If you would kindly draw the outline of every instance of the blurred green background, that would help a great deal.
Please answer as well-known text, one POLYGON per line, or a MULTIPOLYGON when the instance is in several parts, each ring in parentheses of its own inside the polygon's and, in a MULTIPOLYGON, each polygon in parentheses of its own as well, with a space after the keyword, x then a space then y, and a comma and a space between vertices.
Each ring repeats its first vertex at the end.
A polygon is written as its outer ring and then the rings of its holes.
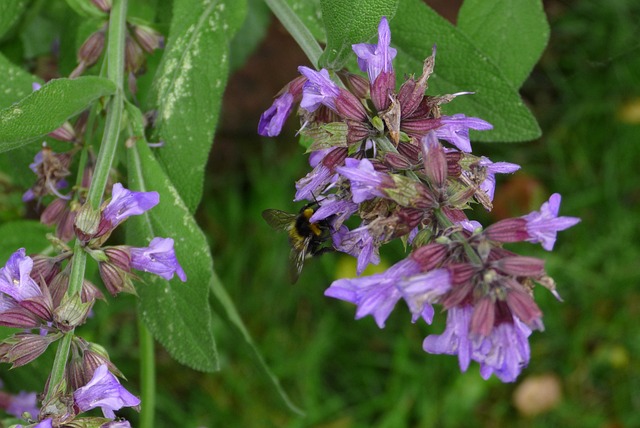
MULTIPOLYGON (((296 74, 296 66, 305 62, 303 55, 279 25, 272 21, 265 40, 230 79, 218 134, 211 153, 204 200, 196 217, 210 238, 216 269, 264 357, 294 402, 307 413, 301 418, 286 409, 258 368, 251 352, 221 318, 217 322, 221 372, 213 374, 197 373, 177 364, 158 346, 158 427, 311 427, 334 428, 369 427, 640 427, 640 261, 640 2, 632 0, 592 1, 545 1, 552 32, 549 46, 521 92, 542 126, 543 137, 525 144, 474 144, 474 151, 497 161, 517 162, 524 168, 513 176, 499 178, 494 213, 484 221, 528 213, 556 191, 564 195, 560 214, 582 217, 582 224, 560 234, 552 254, 530 245, 515 247, 529 255, 543 256, 565 302, 558 302, 544 289, 536 289, 536 298, 543 312, 546 331, 531 335, 531 362, 514 385, 482 380, 476 363, 461 375, 455 357, 428 355, 421 350, 424 336, 444 330, 444 314, 437 314, 434 325, 412 324, 407 311, 395 311, 381 331, 370 317, 354 322, 355 307, 322 295, 333 279, 355 271, 355 263, 347 257, 332 253, 309 262, 296 286, 287 280, 288 245, 285 234, 276 234, 263 222, 260 214, 266 207, 294 211, 301 206, 293 203, 294 181, 307 173, 307 160, 295 137, 295 119, 278 139, 260 139, 255 133, 260 112, 269 106, 272 96, 296 74)), ((132 386, 137 384, 136 333, 133 296, 125 296, 104 304, 80 334, 105 346, 132 386)), ((1 375, 8 390, 40 389, 51 362, 44 359, 35 366, 1 375)), ((383 251, 383 264, 389 265, 403 257, 399 246, 383 251)), ((455 20, 455 8, 445 4, 443 14, 455 20)), ((11 208, 17 201, 0 201, 11 208)), ((135 421, 135 413, 122 413, 135 421)))

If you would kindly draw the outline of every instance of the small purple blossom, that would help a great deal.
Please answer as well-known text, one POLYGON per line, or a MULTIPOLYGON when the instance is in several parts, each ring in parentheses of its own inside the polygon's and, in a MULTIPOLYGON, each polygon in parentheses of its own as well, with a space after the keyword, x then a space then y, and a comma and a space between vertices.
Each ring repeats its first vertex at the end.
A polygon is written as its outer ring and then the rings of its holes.
POLYGON ((488 337, 482 339, 481 344, 474 349, 473 359, 480 363, 480 374, 486 381, 493 373, 503 382, 514 382, 523 368, 527 366, 530 359, 530 350, 528 339, 532 330, 514 316, 513 323, 509 322, 504 322, 494 327, 488 337))
POLYGON ((423 343, 423 349, 427 352, 434 354, 441 354, 458 355, 459 365, 462 372, 467 371, 473 352, 473 344, 469 336, 469 332, 470 322, 473 310, 472 306, 467 305, 462 307, 452 307, 448 311, 445 331, 440 335, 430 335, 426 337, 423 343))
POLYGON ((173 239, 156 237, 150 242, 149 247, 140 248, 130 247, 131 263, 131 267, 141 271, 149 272, 160 276, 165 279, 169 280, 173 278, 174 272, 184 283, 187 279, 186 274, 178 262, 174 250, 174 243, 173 239))
MULTIPOLYGON (((0 271, 0 291, 10 297, 19 302, 23 300, 43 295, 40 288, 30 276, 31 271, 33 267, 33 260, 27 256, 24 248, 21 248, 10 256, 5 266, 0 271)), ((7 299, 3 299, 0 305, 5 311, 10 303, 7 299)))
POLYGON ((332 171, 321 163, 319 163, 315 168, 304 177, 297 181, 295 185, 297 190, 295 196, 294 201, 307 200, 314 200, 315 195, 322 193, 322 192, 326 186, 337 180, 337 174, 330 172, 332 171))
POLYGON ((381 72, 389 72, 393 71, 392 62, 397 53, 396 49, 390 47, 391 34, 387 18, 382 16, 378 29, 378 44, 370 44, 362 43, 352 45, 352 48, 358 58, 358 65, 361 70, 368 72, 369 81, 373 83, 381 72))
POLYGON ((471 152, 471 146, 469 136, 469 129, 480 130, 489 130, 493 128, 491 124, 481 119, 473 117, 468 117, 463 114, 455 114, 452 116, 442 116, 440 119, 442 126, 435 131, 438 138, 446 141, 455 146, 460 150, 464 152, 471 152))
POLYGON ((316 71, 304 66, 299 66, 298 71, 308 79, 303 88, 303 94, 300 106, 309 112, 313 112, 318 109, 320 105, 324 105, 334 111, 336 110, 335 100, 340 92, 338 87, 330 78, 328 71, 324 69, 316 71))
POLYGON ((321 205, 314 212, 309 221, 313 223, 326 219, 332 216, 335 216, 332 220, 333 227, 337 229, 352 215, 357 212, 359 205, 348 200, 339 198, 334 195, 330 195, 322 200, 321 205))
POLYGON ((108 369, 107 365, 103 364, 94 371, 92 378, 86 385, 76 390, 73 395, 75 403, 81 412, 100 407, 105 417, 111 419, 115 418, 114 410, 118 410, 124 407, 132 407, 140 405, 140 399, 130 393, 121 385, 117 379, 108 369))
POLYGON ((368 315, 372 315, 380 328, 384 328, 385 322, 401 295, 396 285, 401 279, 418 273, 420 269, 419 265, 409 257, 397 263, 383 273, 365 277, 350 279, 341 279, 333 282, 325 292, 325 296, 337 298, 357 305, 356 320, 368 315))
POLYGON ((451 275, 447 269, 436 269, 431 271, 412 276, 404 280, 399 283, 399 288, 413 315, 412 322, 416 322, 418 318, 422 317, 430 325, 433 319, 434 311, 432 304, 441 296, 446 293, 451 289, 451 275))
POLYGON ((379 246, 369 232, 367 226, 362 226, 350 231, 345 227, 339 228, 332 236, 334 243, 334 248, 338 251, 357 257, 357 274, 360 275, 369 263, 377 264, 381 261, 378 252, 379 246))
POLYGON ((479 162, 479 166, 486 168, 486 178, 480 185, 480 189, 485 192, 492 202, 494 198, 495 186, 496 183, 495 174, 500 173, 502 174, 507 173, 512 173, 520 169, 520 166, 516 164, 507 162, 494 162, 483 156, 479 162))
POLYGON ((108 228, 111 230, 129 217, 134 215, 138 215, 142 214, 155 206, 159 203, 159 195, 156 191, 148 192, 141 192, 131 191, 123 187, 121 183, 114 183, 112 190, 112 196, 111 200, 104 209, 102 213, 102 221, 108 224, 108 228))
POLYGON ((535 243, 541 243, 543 248, 548 251, 552 251, 556 238, 557 231, 561 231, 573 226, 581 221, 578 217, 557 217, 561 200, 561 194, 555 193, 551 195, 548 201, 542 204, 540 211, 535 211, 522 217, 526 220, 526 230, 529 235, 528 242, 535 243))
POLYGON ((33 419, 37 419, 39 412, 37 405, 37 394, 34 392, 29 392, 21 391, 20 393, 11 397, 10 402, 6 409, 6 412, 18 418, 22 418, 23 413, 28 412, 33 419))
POLYGON ((100 426, 100 428, 131 428, 131 427, 130 423, 126 420, 122 419, 120 420, 112 421, 107 423, 100 426))
POLYGON ((264 136, 273 137, 279 135, 285 122, 289 116, 292 110, 294 102, 293 94, 286 92, 275 99, 271 107, 268 109, 261 115, 258 127, 258 134, 264 136))
POLYGON ((388 182, 388 176, 383 173, 375 171, 372 163, 367 159, 360 160, 348 157, 345 161, 345 166, 335 168, 339 174, 350 180, 351 184, 351 190, 354 203, 360 203, 366 200, 378 197, 386 197, 381 188, 382 184, 388 182))

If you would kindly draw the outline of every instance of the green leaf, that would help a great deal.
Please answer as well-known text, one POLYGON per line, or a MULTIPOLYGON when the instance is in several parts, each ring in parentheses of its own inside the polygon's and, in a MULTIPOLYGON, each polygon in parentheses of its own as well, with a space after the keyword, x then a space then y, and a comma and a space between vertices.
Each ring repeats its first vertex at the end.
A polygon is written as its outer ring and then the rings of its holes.
POLYGON ((429 78, 429 94, 448 94, 465 91, 473 91, 474 95, 459 96, 450 103, 443 106, 445 114, 463 113, 468 116, 475 116, 488 121, 494 126, 494 130, 479 132, 472 131, 471 138, 478 141, 525 141, 537 138, 542 133, 535 119, 523 102, 515 89, 496 65, 488 59, 486 54, 478 50, 464 34, 419 0, 401 0, 395 18, 391 21, 392 43, 398 50, 394 65, 397 77, 413 73, 421 75, 423 61, 431 52, 432 45, 437 44, 438 49, 434 74, 429 78))
POLYGON ((219 369, 217 352, 212 327, 212 315, 209 303, 209 283, 213 275, 213 265, 207 240, 169 179, 145 142, 141 140, 128 151, 129 188, 138 191, 157 191, 160 196, 160 205, 142 215, 130 218, 127 222, 127 243, 145 248, 153 237, 173 238, 177 257, 187 276, 187 282, 183 283, 177 278, 168 281, 151 274, 140 274, 144 282, 136 287, 139 297, 139 313, 153 335, 178 362, 197 370, 211 372, 219 369))
POLYGON ((395 14, 399 0, 354 0, 350 1, 336 0, 321 0, 322 14, 327 36, 327 45, 325 51, 320 59, 320 66, 336 70, 343 67, 349 54, 352 52, 351 44, 366 42, 376 34, 381 17, 385 16, 391 19, 395 14))
POLYGON ((20 99, 25 97, 32 92, 32 82, 41 82, 40 79, 30 74, 17 66, 0 54, 0 75, 3 79, 0 79, 0 108, 6 107, 20 99))
POLYGON ((66 0, 66 1, 70 8, 74 10, 77 14, 85 18, 93 18, 106 17, 106 13, 102 11, 95 6, 89 1, 85 0, 66 0))
POLYGON ((158 151, 158 157, 168 175, 191 212, 195 210, 201 200, 205 168, 219 114, 220 106, 226 83, 229 66, 229 56, 228 45, 234 33, 241 26, 246 10, 246 0, 221 0, 206 2, 191 0, 174 0, 174 18, 172 22, 168 44, 155 81, 155 96, 158 113, 157 119, 158 139, 164 141, 164 147, 158 151))
POLYGON ((0 225, 0 235, 2 238, 0 241, 0 266, 3 266, 10 255, 20 248, 25 248, 28 255, 33 254, 40 253, 47 248, 50 244, 46 238, 46 234, 51 232, 51 228, 44 225, 37 221, 31 220, 20 220, 10 222, 0 225))
POLYGON ((110 80, 98 77, 89 76, 72 79, 58 79, 52 80, 13 105, 0 110, 0 152, 10 150, 28 143, 51 132, 61 125, 68 119, 86 109, 94 101, 100 97, 113 94, 117 88, 110 80))
POLYGON ((278 379, 272 372, 254 343, 252 338, 238 313, 236 308, 217 275, 214 273, 211 279, 210 287, 214 296, 215 296, 225 312, 225 314, 233 327, 238 331, 245 341, 246 345, 250 348, 263 374, 267 377, 274 387, 285 405, 296 414, 303 415, 305 413, 292 402, 282 387, 278 379))
POLYGON ((2 0, 0 3, 0 39, 8 32, 17 21, 19 19, 25 8, 26 0, 2 0))
POLYGON ((525 0, 521 1, 503 0, 488 1, 484 0, 465 0, 458 15, 457 24, 458 29, 466 34, 476 47, 492 59, 515 88, 519 88, 530 73, 533 67, 540 57, 549 39, 549 26, 540 0, 525 0))
POLYGON ((325 44, 327 39, 324 26, 322 21, 321 0, 284 0, 303 23, 310 32, 316 39, 318 41, 325 44))

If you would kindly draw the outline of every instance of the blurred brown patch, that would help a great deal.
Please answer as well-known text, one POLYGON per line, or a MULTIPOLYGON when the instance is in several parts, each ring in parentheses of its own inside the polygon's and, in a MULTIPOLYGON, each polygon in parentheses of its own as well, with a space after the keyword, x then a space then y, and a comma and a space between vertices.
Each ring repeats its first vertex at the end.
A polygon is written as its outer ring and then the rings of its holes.
POLYGON ((539 180, 522 172, 519 172, 509 178, 508 181, 500 186, 500 191, 496 192, 493 204, 492 217, 497 220, 523 215, 537 208, 537 204, 541 200, 543 192, 543 187, 539 180))
POLYGON ((558 405, 562 398, 561 383, 558 377, 554 374, 549 374, 526 377, 515 390, 513 396, 513 403, 520 413, 526 416, 534 416, 549 411, 558 405))

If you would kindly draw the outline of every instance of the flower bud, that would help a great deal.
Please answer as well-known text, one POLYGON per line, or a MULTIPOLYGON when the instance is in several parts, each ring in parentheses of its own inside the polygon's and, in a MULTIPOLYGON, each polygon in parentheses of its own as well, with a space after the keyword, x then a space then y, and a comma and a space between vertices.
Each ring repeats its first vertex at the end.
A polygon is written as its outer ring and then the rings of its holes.
POLYGON ((416 144, 408 143, 404 142, 400 142, 397 147, 398 153, 404 156, 409 159, 412 164, 418 164, 419 158, 421 152, 421 148, 416 144))
POLYGON ((381 71, 371 86, 371 99, 377 111, 380 112, 386 110, 390 105, 390 100, 389 95, 395 92, 395 75, 393 71, 389 72, 381 71))
POLYGON ((26 309, 18 306, 6 310, 0 313, 0 325, 8 327, 30 329, 40 327, 41 321, 33 313, 26 309))
POLYGON ((76 136, 75 130, 71 124, 67 121, 60 127, 56 129, 48 134, 49 136, 58 140, 63 141, 71 142, 75 140, 76 136))
POLYGON ((93 305, 93 301, 84 303, 80 295, 74 294, 73 296, 65 295, 60 304, 55 310, 53 316, 54 323, 59 330, 65 332, 69 331, 85 322, 87 316, 93 305))
POLYGON ((27 333, 18 333, 4 340, 0 346, 0 362, 12 364, 12 368, 20 367, 33 361, 45 351, 50 344, 60 338, 60 335, 43 335, 27 333))
POLYGON ((89 67, 96 63, 104 50, 105 40, 105 31, 101 29, 91 34, 86 40, 80 48, 78 54, 78 61, 86 67, 89 67))
POLYGON ((342 80, 346 82, 346 85, 350 92, 360 99, 364 99, 368 98, 369 94, 369 81, 361 76, 353 73, 341 71, 337 73, 343 78, 342 80))
POLYGON ((91 377, 85 377, 83 367, 83 362, 81 357, 74 352, 70 360, 67 364, 65 370, 65 377, 70 389, 75 390, 83 386, 88 382, 91 377))
POLYGON ((109 293, 114 296, 121 292, 125 292, 136 295, 135 289, 131 281, 129 273, 121 269, 115 265, 109 262, 99 263, 99 272, 102 280, 109 293))
POLYGON ((533 257, 519 256, 512 257, 508 257, 502 258, 493 263, 493 266, 505 273, 510 275, 519 276, 539 277, 545 274, 544 268, 545 260, 533 257))
POLYGON ((322 164, 330 170, 334 171, 337 166, 343 165, 348 153, 348 149, 343 147, 337 147, 330 150, 325 156, 322 160, 322 164))
POLYGON ((475 305, 471 319, 470 328, 470 332, 486 337, 490 334, 495 322, 495 305, 491 297, 485 296, 478 301, 475 305))
POLYGON ((96 7, 102 11, 107 13, 111 10, 112 4, 112 0, 91 0, 91 1, 96 7))
POLYGON ((373 135, 372 129, 364 123, 357 121, 347 120, 346 122, 348 127, 347 132, 347 144, 350 145, 361 141, 373 135))
POLYGON ((525 218, 511 218, 496 222, 485 229, 483 233, 489 239, 495 241, 504 243, 511 242, 518 242, 523 241, 529 238, 526 226, 527 222, 525 218))
POLYGON ((150 27, 143 25, 133 25, 133 35, 135 39, 138 43, 146 52, 151 53, 156 49, 163 47, 164 40, 161 34, 150 27))
POLYGON ((107 351, 102 347, 94 343, 89 342, 88 347, 83 354, 83 370, 88 379, 90 379, 97 368, 104 364, 108 366, 109 371, 119 377, 124 378, 124 376, 121 372, 110 360, 107 351))
POLYGON ((447 164, 443 148, 436 136, 435 133, 429 133, 421 140, 421 144, 425 174, 434 188, 440 192, 444 189, 446 183, 447 173, 447 164))
POLYGON ((39 284, 44 283, 48 285, 60 271, 60 265, 61 261, 59 258, 49 257, 41 255, 35 255, 31 257, 33 261, 33 267, 30 274, 31 278, 35 280, 39 284))
POLYGON ((97 233, 101 218, 101 214, 99 210, 94 209, 89 203, 84 203, 78 211, 75 217, 74 226, 75 232, 79 239, 84 242, 88 242, 97 233))
POLYGON ((142 48, 130 37, 126 37, 125 42, 125 69, 127 73, 133 73, 137 72, 142 65, 144 60, 144 54, 142 48))
POLYGON ((385 154, 384 158, 384 162, 394 169, 401 170, 407 170, 412 168, 412 163, 404 156, 400 154, 390 152, 385 154))
POLYGON ((359 99, 355 96, 346 90, 341 88, 335 102, 337 112, 346 119, 357 121, 363 121, 367 120, 367 113, 359 99))
POLYGON ((542 330, 542 325, 540 319, 543 314, 533 299, 528 293, 519 290, 511 289, 507 292, 506 301, 510 310, 527 325, 535 326, 542 330))
POLYGON ((410 256, 413 260, 419 264, 422 272, 425 272, 435 268, 442 263, 448 254, 448 248, 445 244, 432 243, 418 248, 413 251, 410 256))
POLYGON ((428 86, 427 81, 433 71, 435 62, 435 45, 433 48, 432 55, 425 59, 423 66, 423 72, 418 81, 415 81, 413 77, 407 80, 401 87, 398 96, 402 109, 402 113, 403 117, 411 115, 418 107, 424 97, 425 92, 428 86))

